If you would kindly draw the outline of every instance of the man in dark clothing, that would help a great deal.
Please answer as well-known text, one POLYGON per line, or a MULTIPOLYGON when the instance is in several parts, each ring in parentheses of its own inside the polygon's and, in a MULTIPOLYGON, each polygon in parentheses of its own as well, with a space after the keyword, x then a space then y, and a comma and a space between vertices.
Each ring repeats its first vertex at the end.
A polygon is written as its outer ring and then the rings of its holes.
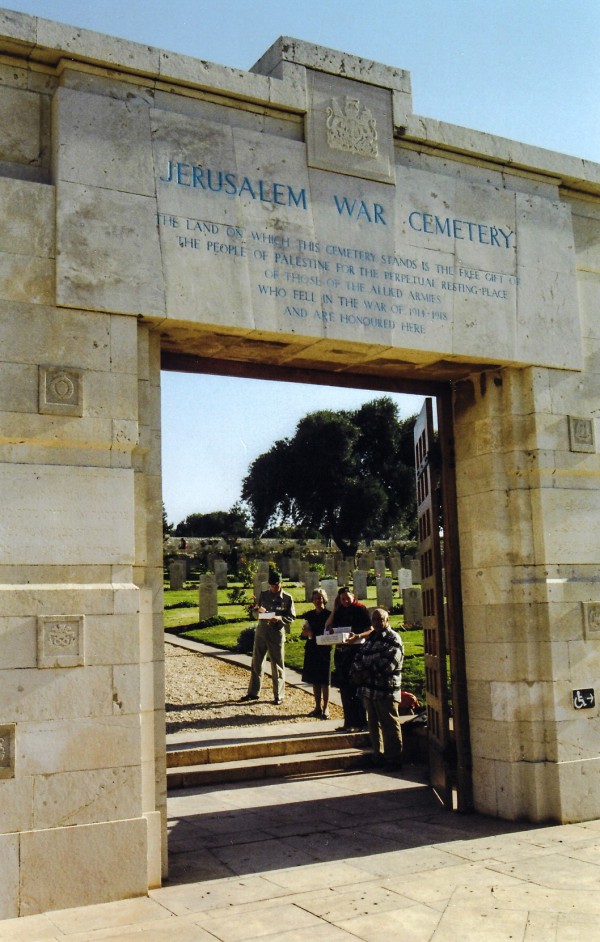
POLYGON ((281 577, 277 571, 271 571, 269 575, 269 588, 261 592, 252 611, 258 619, 254 641, 249 688, 247 694, 241 698, 241 702, 259 700, 265 659, 268 653, 271 663, 271 672, 273 685, 274 703, 281 704, 284 698, 285 678, 284 649, 285 635, 296 616, 292 596, 282 590, 281 577))
POLYGON ((354 664, 355 673, 360 674, 358 693, 364 699, 375 764, 383 764, 389 768, 400 768, 402 764, 402 736, 398 708, 401 697, 402 670, 404 655, 403 643, 399 635, 390 626, 386 609, 376 608, 371 615, 373 631, 359 651, 354 664))

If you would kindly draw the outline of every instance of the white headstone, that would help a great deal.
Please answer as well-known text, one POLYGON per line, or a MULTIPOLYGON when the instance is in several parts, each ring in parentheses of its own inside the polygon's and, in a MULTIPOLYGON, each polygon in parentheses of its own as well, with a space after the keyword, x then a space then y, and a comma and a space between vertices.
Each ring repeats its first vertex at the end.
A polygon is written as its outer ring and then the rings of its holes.
POLYGON ((367 571, 360 569, 356 569, 353 573, 353 593, 357 599, 362 600, 367 599, 367 571))
POLYGON ((421 626, 423 622, 422 593, 420 586, 413 586, 402 591, 402 595, 404 615, 404 623, 406 627, 415 626, 421 626))
POLYGON ((398 584, 400 592, 401 593, 403 589, 411 587, 413 583, 412 578, 412 570, 404 568, 400 568, 398 571, 398 584))
POLYGON ((393 588, 392 579, 389 577, 376 577, 377 607, 384 608, 389 612, 390 612, 393 606, 393 588))
POLYGON ((263 573, 258 572, 253 575, 253 592, 255 599, 259 599, 258 598, 263 590, 264 592, 268 587, 268 582, 266 576, 263 579, 263 573))
POLYGON ((218 615, 217 586, 215 575, 211 573, 207 573, 200 576, 199 587, 199 622, 218 615))
POLYGON ((280 562, 280 571, 284 577, 289 577, 289 563, 290 561, 288 556, 282 556, 280 562))
POLYGON ((374 560, 374 568, 376 577, 383 577, 385 574, 385 559, 381 557, 376 557, 374 560))
POLYGON ((350 568, 349 564, 345 561, 338 561, 337 566, 337 577, 339 585, 347 585, 349 581, 350 575, 350 568))
POLYGON ((289 561, 289 579, 295 582, 299 581, 299 575, 300 561, 296 558, 292 557, 289 561))
POLYGON ((227 563, 223 560, 219 559, 215 559, 213 566, 217 585, 218 588, 227 588, 227 563))
POLYGON ((187 577, 187 565, 185 560, 173 560, 169 566, 169 582, 171 590, 178 590, 182 589, 187 577))
POLYGON ((304 582, 307 573, 308 573, 310 566, 309 562, 306 560, 300 560, 298 567, 298 582, 304 582))
POLYGON ((320 587, 326 594, 328 598, 328 609, 333 610, 334 601, 338 590, 337 579, 320 579, 320 587))
POLYGON ((327 577, 334 577, 336 573, 336 562, 335 557, 331 555, 326 555, 324 563, 325 569, 325 573, 327 577))
POLYGON ((307 571, 304 578, 305 594, 305 601, 311 601, 313 592, 319 587, 319 575, 317 572, 307 571))

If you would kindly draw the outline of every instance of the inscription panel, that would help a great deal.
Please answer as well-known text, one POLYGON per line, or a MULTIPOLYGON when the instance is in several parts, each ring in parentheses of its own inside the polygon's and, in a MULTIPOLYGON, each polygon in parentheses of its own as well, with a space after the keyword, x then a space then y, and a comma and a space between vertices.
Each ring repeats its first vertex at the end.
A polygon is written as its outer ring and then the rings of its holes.
MULTIPOLYGON (((61 252, 57 260, 58 294, 62 304, 153 315, 164 302, 165 318, 244 330, 342 340, 399 349, 416 363, 437 356, 582 369, 581 335, 576 290, 572 228, 569 208, 557 201, 502 188, 498 175, 486 185, 452 176, 441 161, 438 174, 432 160, 395 167, 387 91, 339 78, 338 83, 312 76, 313 107, 308 120, 308 161, 305 143, 230 125, 225 112, 221 123, 151 108, 143 159, 151 152, 156 196, 145 198, 144 214, 127 213, 128 229, 114 228, 115 193, 88 204, 85 259, 80 258, 77 204, 83 188, 92 189, 82 170, 74 184, 72 168, 65 167, 66 180, 58 186, 58 224, 61 252), (152 271, 142 291, 132 290, 130 272, 152 271), (370 171, 381 159, 390 166, 380 177, 370 171), (319 127, 320 143, 316 148, 314 127, 319 127)), ((70 147, 59 147, 58 178, 63 157, 70 147)), ((62 122, 61 133, 72 133, 70 122, 62 122)), ((94 95, 85 95, 87 108, 94 108, 94 95)), ((98 123, 107 120, 105 110, 98 109, 98 123)), ((141 148, 143 135, 139 130, 135 146, 141 148)))

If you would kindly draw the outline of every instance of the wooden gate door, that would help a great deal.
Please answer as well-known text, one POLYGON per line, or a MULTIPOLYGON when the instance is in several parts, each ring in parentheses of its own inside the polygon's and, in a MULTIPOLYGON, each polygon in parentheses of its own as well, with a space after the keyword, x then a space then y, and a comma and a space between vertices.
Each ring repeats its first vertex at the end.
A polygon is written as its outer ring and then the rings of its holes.
POLYGON ((438 487, 439 470, 434 459, 434 434, 432 400, 427 398, 414 428, 415 462, 418 517, 418 553, 421 563, 421 579, 423 611, 425 676, 430 782, 441 802, 450 810, 453 806, 453 779, 449 757, 451 752, 450 743, 447 658, 440 533, 440 512, 438 487))

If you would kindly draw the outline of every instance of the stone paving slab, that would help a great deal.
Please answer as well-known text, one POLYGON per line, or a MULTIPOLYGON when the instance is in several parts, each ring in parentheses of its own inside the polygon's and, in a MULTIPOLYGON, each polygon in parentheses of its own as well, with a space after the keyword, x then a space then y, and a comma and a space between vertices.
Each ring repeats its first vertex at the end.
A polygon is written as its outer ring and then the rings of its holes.
POLYGON ((387 942, 395 937, 407 942, 543 942, 600 942, 600 821, 567 825, 534 825, 500 821, 480 815, 457 815, 440 808, 427 785, 423 770, 414 767, 402 776, 361 771, 289 781, 212 786, 180 792, 169 799, 170 879, 164 886, 141 898, 0 922, 0 942, 215 942, 303 942, 387 942))

